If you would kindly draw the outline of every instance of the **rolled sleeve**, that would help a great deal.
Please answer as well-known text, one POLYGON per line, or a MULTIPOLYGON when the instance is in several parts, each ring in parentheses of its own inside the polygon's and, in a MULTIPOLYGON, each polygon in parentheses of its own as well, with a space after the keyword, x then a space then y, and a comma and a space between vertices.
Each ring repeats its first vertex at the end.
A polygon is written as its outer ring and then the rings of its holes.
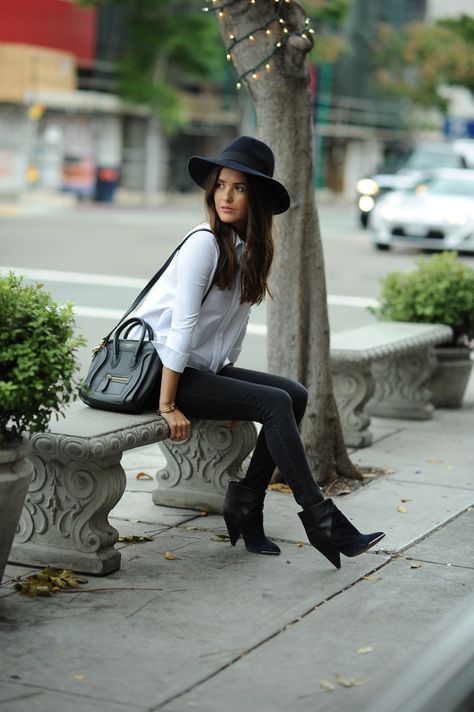
POLYGON ((170 348, 165 344, 155 341, 153 343, 163 365, 167 368, 176 372, 181 373, 184 371, 189 357, 189 353, 183 353, 170 348))

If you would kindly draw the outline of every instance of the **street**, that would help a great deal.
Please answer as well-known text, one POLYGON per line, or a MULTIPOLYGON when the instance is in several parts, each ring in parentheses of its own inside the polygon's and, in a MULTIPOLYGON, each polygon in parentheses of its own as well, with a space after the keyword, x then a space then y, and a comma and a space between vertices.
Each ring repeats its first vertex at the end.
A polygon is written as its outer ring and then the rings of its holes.
MULTIPOLYGON (((171 196, 167 204, 155 209, 97 204, 80 204, 76 207, 60 211, 47 211, 0 218, 0 272, 4 274, 9 269, 25 275, 28 280, 41 281, 59 302, 72 301, 75 305, 77 327, 87 338, 88 346, 79 351, 81 373, 90 364, 90 350, 115 324, 141 288, 165 260, 187 231, 202 220, 201 195, 197 195, 171 196)), ((411 270, 419 253, 409 250, 380 253, 373 249, 368 232, 359 228, 353 205, 324 203, 319 206, 319 212, 325 256, 331 331, 335 332, 369 323, 375 318, 366 309, 378 296, 380 278, 392 270, 411 270)), ((239 364, 243 366, 266 369, 265 334, 265 305, 253 308, 251 323, 239 364)), ((469 263, 474 264, 474 257, 465 257, 469 263)))

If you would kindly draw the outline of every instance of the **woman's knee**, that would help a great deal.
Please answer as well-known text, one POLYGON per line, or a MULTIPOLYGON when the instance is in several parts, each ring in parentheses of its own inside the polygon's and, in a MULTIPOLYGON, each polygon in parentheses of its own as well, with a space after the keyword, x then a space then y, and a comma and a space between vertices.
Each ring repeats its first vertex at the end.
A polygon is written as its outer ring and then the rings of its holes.
POLYGON ((291 398, 295 415, 302 417, 306 409, 309 394, 305 386, 296 381, 288 380, 288 386, 287 391, 291 398))

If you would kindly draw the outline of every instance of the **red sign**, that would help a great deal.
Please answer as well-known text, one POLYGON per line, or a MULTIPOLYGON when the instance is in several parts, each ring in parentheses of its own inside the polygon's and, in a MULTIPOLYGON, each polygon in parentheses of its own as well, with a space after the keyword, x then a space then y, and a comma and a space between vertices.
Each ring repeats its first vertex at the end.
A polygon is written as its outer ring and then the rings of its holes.
POLYGON ((96 29, 96 8, 85 8, 75 5, 72 0, 1 0, 0 7, 0 42, 18 43, 35 45, 47 48, 66 51, 75 55, 79 66, 86 67, 93 65, 95 55, 96 29))

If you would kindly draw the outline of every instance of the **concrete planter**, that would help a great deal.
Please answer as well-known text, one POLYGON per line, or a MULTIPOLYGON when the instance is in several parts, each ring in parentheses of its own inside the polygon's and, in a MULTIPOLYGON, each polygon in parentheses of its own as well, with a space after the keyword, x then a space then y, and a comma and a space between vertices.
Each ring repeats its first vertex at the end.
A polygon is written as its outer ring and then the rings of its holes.
POLYGON ((465 391, 472 371, 473 363, 470 357, 471 352, 468 347, 458 346, 438 346, 435 351, 438 362, 435 372, 426 387, 432 392, 432 402, 437 407, 448 408, 461 407, 465 391))
POLYGON ((0 584, 3 577, 4 570, 9 557, 11 546, 15 535, 25 499, 34 469, 32 464, 26 459, 29 449, 29 443, 23 439, 0 449, 0 584))

